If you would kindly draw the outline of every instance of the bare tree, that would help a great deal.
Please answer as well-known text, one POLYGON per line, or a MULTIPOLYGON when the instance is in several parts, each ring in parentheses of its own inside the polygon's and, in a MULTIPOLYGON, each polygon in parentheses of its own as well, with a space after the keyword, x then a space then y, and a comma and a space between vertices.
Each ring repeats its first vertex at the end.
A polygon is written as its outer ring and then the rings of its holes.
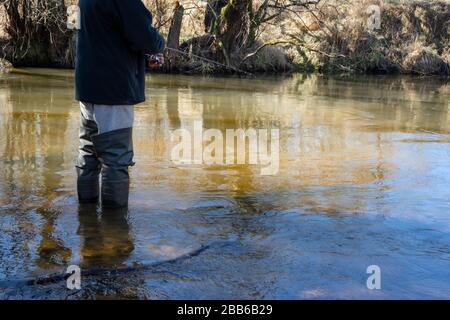
MULTIPOLYGON (((270 22, 281 17, 285 13, 291 13, 307 9, 311 6, 319 4, 320 0, 263 0, 259 1, 251 0, 208 0, 205 15, 205 30, 211 34, 215 39, 216 48, 219 48, 227 64, 237 65, 241 63, 244 56, 250 57, 257 53, 252 54, 247 52, 253 46, 259 35, 261 27, 270 22)), ((277 44, 282 41, 272 41, 273 44, 277 44)), ((259 47, 258 51, 264 47, 259 47)), ((262 46, 268 45, 268 42, 262 46)))
POLYGON ((7 35, 7 40, 3 47, 3 55, 14 63, 25 65, 63 65, 67 63, 69 51, 68 51, 70 35, 66 27, 66 8, 64 0, 2 0, 0 4, 6 15, 6 22, 5 31, 7 35))

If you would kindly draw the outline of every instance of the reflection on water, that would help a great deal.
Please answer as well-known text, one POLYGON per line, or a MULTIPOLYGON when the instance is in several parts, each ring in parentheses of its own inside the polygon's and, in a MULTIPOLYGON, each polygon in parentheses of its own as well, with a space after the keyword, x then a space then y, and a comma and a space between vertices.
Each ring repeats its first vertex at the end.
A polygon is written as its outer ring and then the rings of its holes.
POLYGON ((97 209, 91 205, 83 205, 79 207, 78 215, 79 217, 79 225, 78 234, 81 238, 83 242, 80 249, 82 260, 80 265, 82 268, 101 267, 117 267, 123 264, 127 259, 134 248, 127 219, 128 209, 105 210, 100 217, 97 213, 97 209))
POLYGON ((447 298, 450 293, 450 187, 450 108, 450 85, 438 78, 384 77, 364 77, 344 79, 300 75, 284 79, 267 78, 261 79, 207 78, 157 75, 149 77, 148 102, 136 107, 135 147, 137 164, 132 170, 131 204, 128 211, 103 212, 95 207, 78 206, 76 199, 74 161, 77 150, 79 111, 73 99, 73 76, 67 71, 31 70, 35 75, 0 75, 0 281, 0 297, 64 298, 70 294, 59 284, 22 288, 17 280, 40 277, 63 272, 68 265, 77 264, 85 270, 129 268, 129 272, 106 283, 102 276, 90 277, 78 297, 198 298, 447 298), (182 128, 191 129, 196 121, 205 129, 280 128, 280 172, 274 176, 260 176, 260 167, 251 165, 215 166, 177 166, 170 161, 170 130, 182 128), (369 291, 366 287, 366 268, 374 263, 382 268, 383 291, 369 291), (175 259, 206 245, 209 249, 188 261, 175 259), (156 262, 174 259, 172 263, 141 269, 156 262))

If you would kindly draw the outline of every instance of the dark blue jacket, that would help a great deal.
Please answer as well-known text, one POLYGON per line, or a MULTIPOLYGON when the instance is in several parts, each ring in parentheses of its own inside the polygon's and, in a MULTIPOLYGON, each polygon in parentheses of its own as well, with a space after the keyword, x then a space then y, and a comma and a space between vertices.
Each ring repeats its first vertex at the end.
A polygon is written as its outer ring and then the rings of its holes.
POLYGON ((161 53, 164 49, 165 45, 164 39, 152 25, 152 15, 140 0, 80 0, 79 5, 81 13, 80 27, 78 31, 76 65, 76 99, 83 102, 96 104, 113 105, 133 105, 145 101, 145 54, 161 53))

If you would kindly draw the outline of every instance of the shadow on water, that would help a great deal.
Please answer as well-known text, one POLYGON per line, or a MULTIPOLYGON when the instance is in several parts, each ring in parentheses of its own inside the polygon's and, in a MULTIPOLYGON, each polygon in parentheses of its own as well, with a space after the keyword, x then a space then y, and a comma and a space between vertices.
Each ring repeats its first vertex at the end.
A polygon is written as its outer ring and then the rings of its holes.
POLYGON ((450 85, 440 78, 380 77, 337 78, 300 75, 288 78, 240 79, 151 75, 148 91, 149 101, 136 107, 135 145, 137 166, 132 169, 132 190, 128 210, 102 211, 95 206, 79 206, 76 199, 74 160, 76 156, 79 112, 73 97, 72 76, 65 71, 53 71, 59 76, 0 75, 0 298, 57 298, 222 299, 249 298, 288 299, 309 298, 448 298, 450 283, 450 215, 450 167, 447 159, 450 154, 450 85), (172 130, 181 128, 191 130, 199 122, 203 129, 280 128, 280 170, 276 176, 262 176, 259 165, 176 165, 170 160, 172 130), (366 288, 366 267, 379 264, 383 273, 383 290, 374 292, 366 288), (80 265, 82 272, 82 291, 69 291, 65 285, 65 270, 70 265, 80 265))

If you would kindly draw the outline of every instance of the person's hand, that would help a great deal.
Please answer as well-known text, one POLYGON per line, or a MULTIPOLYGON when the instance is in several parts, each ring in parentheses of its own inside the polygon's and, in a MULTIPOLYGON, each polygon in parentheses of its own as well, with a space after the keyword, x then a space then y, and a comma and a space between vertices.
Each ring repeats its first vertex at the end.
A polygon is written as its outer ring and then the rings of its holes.
POLYGON ((164 65, 165 61, 164 55, 161 53, 159 54, 158 54, 150 56, 150 61, 149 59, 148 65, 150 69, 157 69, 164 65))

